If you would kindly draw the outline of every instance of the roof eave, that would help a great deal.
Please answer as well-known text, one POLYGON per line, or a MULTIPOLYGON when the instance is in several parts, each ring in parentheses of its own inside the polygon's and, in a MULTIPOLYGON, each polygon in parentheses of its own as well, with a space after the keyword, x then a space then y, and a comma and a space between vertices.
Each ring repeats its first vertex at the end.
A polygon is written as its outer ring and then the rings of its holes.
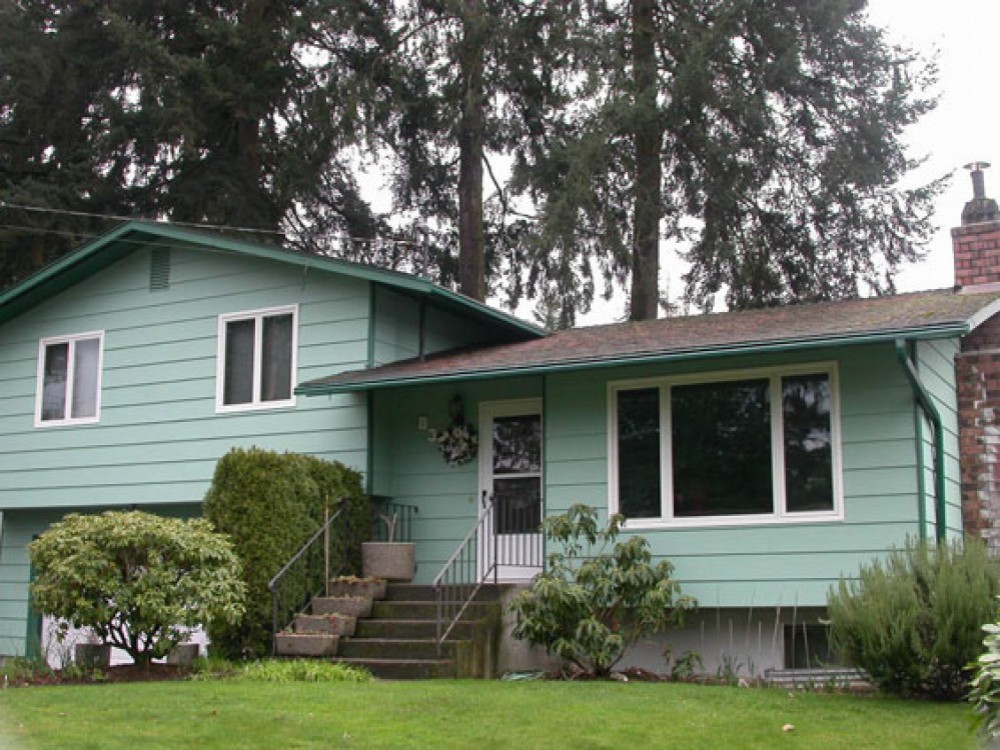
MULTIPOLYGON (((439 286, 427 280, 384 269, 373 268, 341 259, 290 252, 220 235, 194 231, 153 222, 134 220, 125 223, 73 251, 30 276, 0 295, 0 324, 14 317, 47 297, 43 289, 69 270, 86 262, 102 249, 133 233, 194 245, 207 245, 216 249, 332 272, 438 299, 445 305, 452 308, 469 309, 501 326, 537 337, 545 336, 547 332, 539 327, 477 301, 439 286)), ((54 284, 52 294, 62 291, 64 287, 54 284)))
POLYGON ((966 335, 971 329, 970 320, 940 325, 860 333, 848 333, 829 336, 780 339, 771 341, 753 341, 709 347, 699 347, 667 352, 648 352, 599 358, 583 358, 565 362, 531 365, 518 365, 489 369, 459 370, 443 373, 344 383, 304 383, 295 389, 295 394, 313 396, 376 390, 404 386, 544 374, 594 368, 603 368, 627 365, 663 363, 751 353, 766 353, 833 346, 891 342, 899 338, 911 340, 924 340, 966 335))

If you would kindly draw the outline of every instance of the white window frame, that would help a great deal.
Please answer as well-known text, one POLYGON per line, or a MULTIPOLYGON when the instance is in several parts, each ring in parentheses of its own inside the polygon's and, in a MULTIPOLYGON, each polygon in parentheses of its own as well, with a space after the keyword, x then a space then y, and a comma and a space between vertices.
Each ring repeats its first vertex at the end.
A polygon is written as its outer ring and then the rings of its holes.
POLYGON ((98 423, 100 419, 103 372, 104 338, 105 334, 104 329, 76 334, 47 337, 39 340, 36 379, 36 399, 34 419, 34 427, 55 427, 98 423), (75 382, 75 346, 77 341, 98 339, 98 352, 96 382, 95 411, 93 416, 74 418, 67 416, 61 419, 42 420, 46 347, 64 343, 69 345, 67 357, 67 378, 65 394, 65 414, 71 414, 73 394, 75 382))
POLYGON ((219 315, 217 339, 216 413, 227 413, 253 411, 293 407, 296 403, 295 390, 297 382, 298 323, 298 304, 229 313, 219 315), (260 385, 262 369, 262 358, 263 318, 292 314, 292 324, 290 394, 288 399, 269 401, 260 401, 260 385), (224 404, 226 343, 226 328, 228 323, 241 320, 254 320, 254 353, 253 364, 252 401, 238 404, 224 404))
POLYGON ((619 510, 617 392, 647 388, 659 388, 660 417, 661 515, 655 518, 636 518, 627 520, 623 526, 628 529, 692 528, 726 526, 749 526, 844 521, 843 473, 839 379, 837 363, 833 360, 808 364, 710 372, 609 382, 607 392, 608 412, 609 512, 613 514, 619 510), (672 427, 670 419, 670 386, 704 384, 763 378, 770 380, 771 405, 771 461, 773 496, 772 513, 689 517, 675 517, 673 513, 672 427), (798 375, 827 375, 830 381, 831 395, 831 448, 833 507, 830 511, 788 511, 786 505, 783 423, 783 405, 780 396, 781 377, 798 375))

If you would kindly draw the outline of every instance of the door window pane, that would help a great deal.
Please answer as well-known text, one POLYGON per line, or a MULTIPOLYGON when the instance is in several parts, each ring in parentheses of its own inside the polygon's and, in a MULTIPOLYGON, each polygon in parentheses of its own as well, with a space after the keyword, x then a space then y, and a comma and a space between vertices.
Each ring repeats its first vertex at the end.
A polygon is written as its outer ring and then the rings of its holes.
POLYGON ((494 475, 534 473, 541 472, 541 418, 538 414, 509 417, 498 417, 493 420, 493 471, 494 475))
POLYGON ((671 403, 674 515, 680 517, 756 514, 773 513, 773 497, 769 379, 752 380, 677 386, 671 387, 671 403))
POLYGON ((494 491, 493 496, 496 534, 513 534, 538 533, 541 522, 541 477, 501 478, 494 479, 494 491))
POLYGON ((255 330, 255 320, 252 319, 229 321, 226 326, 224 389, 223 401, 225 405, 250 403, 253 399, 254 346, 255 330))
POLYGON ((65 412, 69 356, 69 342, 64 342, 55 344, 47 345, 44 350, 41 415, 42 421, 59 420, 65 419, 65 412))
POLYGON ((288 400, 291 396, 291 372, 293 315, 288 314, 263 317, 261 377, 261 388, 260 401, 288 400))
POLYGON ((828 511, 834 508, 831 424, 831 390, 828 375, 814 375, 782 377, 782 400, 784 431, 784 452, 787 512, 828 511))
POLYGON ((75 419, 96 416, 97 407, 100 343, 100 339, 83 339, 75 341, 74 349, 74 366, 71 417, 75 419))
POLYGON ((618 391, 617 398, 618 479, 619 512, 629 518, 653 518, 661 516, 660 418, 659 413, 659 388, 618 391))

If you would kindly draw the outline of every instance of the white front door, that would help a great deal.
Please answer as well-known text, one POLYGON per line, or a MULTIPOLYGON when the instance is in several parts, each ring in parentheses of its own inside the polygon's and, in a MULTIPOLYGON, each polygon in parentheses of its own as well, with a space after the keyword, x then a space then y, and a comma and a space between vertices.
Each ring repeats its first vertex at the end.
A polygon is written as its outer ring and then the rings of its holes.
POLYGON ((495 566, 497 579, 506 581, 529 580, 542 569, 543 547, 540 529, 543 497, 542 464, 542 403, 540 399, 519 399, 510 401, 484 402, 480 406, 480 516, 492 508, 492 517, 483 524, 479 542, 480 573, 493 579, 495 566))

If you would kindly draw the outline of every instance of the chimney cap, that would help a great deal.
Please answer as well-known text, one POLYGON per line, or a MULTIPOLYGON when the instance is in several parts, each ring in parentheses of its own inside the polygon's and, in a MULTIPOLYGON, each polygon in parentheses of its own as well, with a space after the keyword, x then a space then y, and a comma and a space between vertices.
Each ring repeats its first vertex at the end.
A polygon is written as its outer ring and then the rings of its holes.
POLYGON ((990 163, 983 161, 976 161, 966 164, 964 168, 970 170, 973 188, 973 198, 966 203, 962 212, 962 226, 966 225, 1000 220, 1000 210, 996 201, 985 196, 985 184, 983 170, 990 167, 990 163))

